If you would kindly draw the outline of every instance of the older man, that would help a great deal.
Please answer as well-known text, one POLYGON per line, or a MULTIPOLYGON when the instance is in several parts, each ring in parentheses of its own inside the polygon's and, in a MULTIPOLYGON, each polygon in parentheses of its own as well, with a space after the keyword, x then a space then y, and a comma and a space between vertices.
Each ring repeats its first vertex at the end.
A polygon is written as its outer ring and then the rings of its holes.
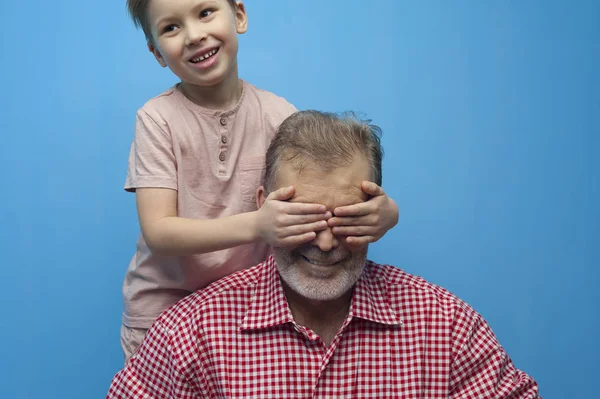
MULTIPOLYGON (((539 398, 537 385, 531 377, 516 369, 484 320, 467 304, 443 289, 393 267, 376 264, 366 259, 367 246, 349 246, 333 217, 330 228, 319 233, 312 243, 294 248, 275 248, 273 256, 263 263, 225 278, 183 300, 163 314, 152 327, 140 349, 113 381, 108 398, 475 398, 539 398)), ((305 110, 291 116, 282 124, 267 154, 267 168, 264 185, 258 191, 258 205, 262 206, 268 193, 279 188, 294 185, 295 193, 292 202, 321 203, 334 213, 337 207, 367 201, 360 183, 366 179, 381 184, 381 151, 377 128, 352 118, 305 110)))

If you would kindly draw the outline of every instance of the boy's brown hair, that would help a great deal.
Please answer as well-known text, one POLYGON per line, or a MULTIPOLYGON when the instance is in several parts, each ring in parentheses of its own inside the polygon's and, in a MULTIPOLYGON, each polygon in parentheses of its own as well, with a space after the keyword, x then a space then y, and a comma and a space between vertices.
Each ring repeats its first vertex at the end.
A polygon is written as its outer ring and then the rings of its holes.
MULTIPOLYGON (((153 41, 152 37, 151 28, 147 18, 147 14, 148 6, 151 0, 127 0, 127 7, 129 14, 133 21, 135 26, 142 29, 148 41, 151 42, 153 41)), ((236 8, 236 0, 227 0, 234 11, 236 8)))

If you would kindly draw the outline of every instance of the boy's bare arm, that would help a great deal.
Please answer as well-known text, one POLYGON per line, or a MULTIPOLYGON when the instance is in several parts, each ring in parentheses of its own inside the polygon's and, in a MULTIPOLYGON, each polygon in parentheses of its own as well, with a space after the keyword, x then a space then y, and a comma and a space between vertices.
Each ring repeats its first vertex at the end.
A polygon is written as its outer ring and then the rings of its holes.
POLYGON ((311 240, 316 236, 315 232, 327 227, 326 219, 332 215, 324 210, 324 206, 316 204, 302 204, 285 202, 287 194, 284 189, 272 193, 270 200, 280 202, 278 206, 264 207, 256 211, 239 214, 217 219, 197 220, 177 216, 177 194, 175 190, 159 188, 140 188, 135 191, 139 220, 143 236, 148 246, 152 251, 165 255, 187 255, 211 252, 263 240, 274 246, 289 246, 298 245, 311 240))

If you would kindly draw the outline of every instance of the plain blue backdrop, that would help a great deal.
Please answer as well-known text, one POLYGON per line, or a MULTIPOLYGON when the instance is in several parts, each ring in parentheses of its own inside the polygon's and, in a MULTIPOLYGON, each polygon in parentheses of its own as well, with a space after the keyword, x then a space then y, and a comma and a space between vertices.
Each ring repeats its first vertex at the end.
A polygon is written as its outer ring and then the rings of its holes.
MULTIPOLYGON (((282 1, 248 0, 249 32, 240 38, 240 77, 287 98, 299 108, 363 112, 384 129, 384 188, 399 204, 402 216, 397 227, 371 248, 371 259, 393 264, 443 286, 472 304, 488 321, 518 368, 525 370, 539 381, 544 398, 596 397, 599 368, 600 198, 600 1, 501 0, 469 1, 328 0, 282 1)), ((0 143, 0 245, 2 256, 0 391, 1 398, 102 398, 113 375, 123 365, 119 341, 122 280, 139 232, 133 196, 122 191, 136 109, 176 81, 170 72, 159 67, 145 47, 143 36, 127 18, 124 1, 2 1, 0 143)))

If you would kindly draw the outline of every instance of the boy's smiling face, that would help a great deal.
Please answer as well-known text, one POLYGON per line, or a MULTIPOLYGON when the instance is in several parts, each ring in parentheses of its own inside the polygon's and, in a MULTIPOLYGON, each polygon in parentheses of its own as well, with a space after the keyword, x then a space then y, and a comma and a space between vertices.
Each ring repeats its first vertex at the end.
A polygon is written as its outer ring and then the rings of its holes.
POLYGON ((247 26, 247 18, 243 4, 240 1, 234 11, 227 0, 151 0, 148 9, 148 21, 151 28, 153 43, 149 43, 149 48, 162 67, 169 67, 184 83, 206 87, 217 85, 228 77, 234 77, 237 81, 237 61, 238 41, 237 34, 245 33, 247 26))

